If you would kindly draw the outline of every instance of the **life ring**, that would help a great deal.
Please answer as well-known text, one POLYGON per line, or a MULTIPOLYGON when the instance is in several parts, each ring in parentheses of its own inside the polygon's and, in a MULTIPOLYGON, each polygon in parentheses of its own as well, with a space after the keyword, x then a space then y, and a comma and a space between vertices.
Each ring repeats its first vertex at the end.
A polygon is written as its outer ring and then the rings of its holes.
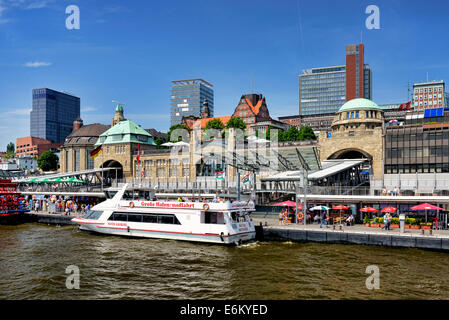
POLYGON ((205 211, 209 210, 209 205, 208 204, 204 204, 203 207, 203 208, 205 211))
POLYGON ((134 203, 131 201, 129 204, 130 209, 131 208, 134 208, 134 203))
POLYGON ((304 217, 302 212, 298 212, 297 216, 298 218, 298 220, 302 220, 303 218, 304 217))

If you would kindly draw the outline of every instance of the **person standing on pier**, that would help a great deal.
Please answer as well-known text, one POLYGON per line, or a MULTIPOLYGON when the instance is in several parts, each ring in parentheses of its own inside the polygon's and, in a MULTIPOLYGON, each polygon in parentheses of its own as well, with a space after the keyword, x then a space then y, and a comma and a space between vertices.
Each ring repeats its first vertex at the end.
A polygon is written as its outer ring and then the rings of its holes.
POLYGON ((321 220, 320 227, 321 229, 324 222, 326 226, 328 228, 329 228, 327 220, 328 220, 328 216, 326 212, 324 210, 321 217, 321 220))

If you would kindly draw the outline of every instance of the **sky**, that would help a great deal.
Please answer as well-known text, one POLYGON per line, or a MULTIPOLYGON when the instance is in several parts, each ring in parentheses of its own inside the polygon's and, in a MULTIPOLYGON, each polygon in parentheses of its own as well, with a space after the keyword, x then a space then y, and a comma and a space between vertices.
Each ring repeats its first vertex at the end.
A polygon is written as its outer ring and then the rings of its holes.
POLYGON ((109 124, 114 114, 115 107, 111 100, 125 102, 125 117, 145 127, 167 132, 170 125, 170 88, 172 80, 202 78, 213 84, 214 94, 215 116, 232 115, 241 95, 253 91, 265 95, 272 118, 298 114, 298 76, 303 69, 345 64, 345 45, 363 42, 365 46, 365 63, 369 64, 373 72, 372 100, 379 104, 407 102, 407 85, 428 80, 449 80, 448 40, 449 20, 447 16, 449 1, 373 0, 308 1, 304 0, 173 0, 169 1, 141 0, 120 1, 116 0, 0 0, 0 151, 4 151, 9 142, 15 143, 16 138, 30 135, 29 114, 32 107, 32 88, 46 88, 68 92, 81 98, 81 116, 85 124, 96 123, 109 124), (66 8, 70 5, 77 5, 80 11, 80 29, 66 29, 66 8), (380 13, 380 29, 367 29, 365 22, 370 15, 365 12, 367 5, 377 5, 380 13))

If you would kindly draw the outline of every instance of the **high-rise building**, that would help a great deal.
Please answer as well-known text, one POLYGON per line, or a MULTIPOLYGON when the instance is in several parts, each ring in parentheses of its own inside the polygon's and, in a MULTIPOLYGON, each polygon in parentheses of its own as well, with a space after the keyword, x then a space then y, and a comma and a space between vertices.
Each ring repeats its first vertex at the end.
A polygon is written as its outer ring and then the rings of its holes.
POLYGON ((346 101, 348 101, 357 98, 371 99, 371 89, 372 91, 371 82, 372 76, 370 67, 364 64, 364 47, 363 43, 358 45, 346 45, 346 101))
POLYGON ((364 63, 364 48, 363 44, 346 46, 346 65, 328 67, 314 68, 306 70, 299 76, 299 116, 312 115, 333 114, 347 101, 356 98, 361 98, 372 99, 372 73, 370 67, 364 63))
POLYGON ((182 118, 186 116, 194 116, 200 118, 201 116, 202 106, 205 100, 207 101, 209 110, 209 116, 213 118, 214 112, 214 98, 213 85, 202 79, 189 79, 187 80, 182 80, 172 81, 173 84, 171 88, 171 125, 179 124, 182 122, 182 118))
POLYGON ((80 98, 74 96, 66 93, 60 92, 46 88, 34 89, 32 93, 33 101, 32 110, 30 114, 30 135, 39 138, 49 140, 53 142, 64 142, 66 137, 72 132, 74 119, 75 120, 80 117, 80 98))
POLYGON ((416 110, 420 110, 432 108, 442 108, 448 106, 448 98, 449 94, 445 92, 445 85, 444 81, 431 81, 433 82, 417 83, 413 84, 413 105, 416 110))

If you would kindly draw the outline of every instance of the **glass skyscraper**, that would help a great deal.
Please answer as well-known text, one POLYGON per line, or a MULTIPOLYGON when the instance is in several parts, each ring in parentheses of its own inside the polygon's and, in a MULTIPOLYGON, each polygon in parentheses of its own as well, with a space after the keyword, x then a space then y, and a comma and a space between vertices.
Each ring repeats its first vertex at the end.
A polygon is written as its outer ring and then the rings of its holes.
POLYGON ((204 100, 207 100, 209 108, 210 117, 213 117, 214 111, 214 93, 211 84, 202 79, 190 79, 188 80, 182 80, 172 81, 173 84, 171 88, 171 125, 180 124, 182 120, 183 116, 189 116, 191 115, 200 118, 201 116, 201 108, 204 100))
POLYGON ((364 64, 364 49, 363 44, 346 46, 346 65, 308 69, 303 71, 299 76, 299 115, 313 115, 330 114, 334 113, 347 101, 357 98, 362 98, 371 99, 372 87, 372 73, 369 65, 364 64))
POLYGON ((60 92, 46 88, 40 89, 33 89, 32 93, 33 101, 32 110, 30 114, 30 135, 34 137, 50 140, 53 142, 64 142, 66 137, 72 132, 74 120, 80 117, 80 98, 74 96, 69 94, 60 92))

